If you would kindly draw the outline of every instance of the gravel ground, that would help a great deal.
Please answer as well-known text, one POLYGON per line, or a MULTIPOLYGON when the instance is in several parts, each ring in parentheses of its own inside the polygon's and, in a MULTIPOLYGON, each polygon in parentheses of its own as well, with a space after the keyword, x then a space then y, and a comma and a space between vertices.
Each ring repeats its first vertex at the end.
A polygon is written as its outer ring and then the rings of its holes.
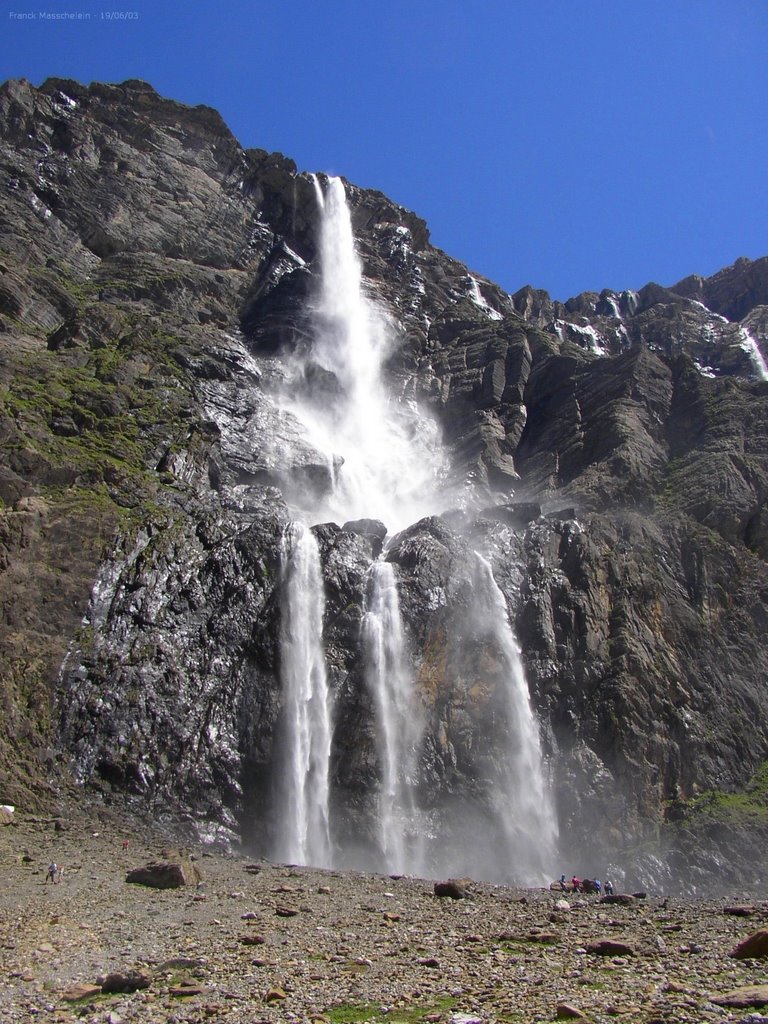
POLYGON ((768 985, 768 959, 739 960, 728 955, 736 943, 768 924, 768 903, 753 900, 690 901, 650 894, 627 905, 602 904, 594 897, 571 895, 559 910, 560 894, 472 883, 468 900, 437 899, 430 880, 298 868, 191 850, 205 878, 197 888, 157 890, 124 882, 127 871, 159 856, 164 839, 105 812, 77 822, 16 815, 16 824, 0 827, 0 1017, 1 1021, 178 1022, 385 1021, 457 1024, 548 1021, 580 1014, 595 1022, 768 1022, 768 1009, 726 1009, 710 999, 746 985, 768 985), (114 972, 140 974, 146 987, 130 993, 92 993, 68 1002, 77 983, 91 984, 114 972), (60 885, 44 881, 50 860, 65 867, 60 885), (625 944, 604 956, 588 950, 589 945, 606 940, 625 944), (727 913, 736 903, 744 908, 741 914, 727 913))

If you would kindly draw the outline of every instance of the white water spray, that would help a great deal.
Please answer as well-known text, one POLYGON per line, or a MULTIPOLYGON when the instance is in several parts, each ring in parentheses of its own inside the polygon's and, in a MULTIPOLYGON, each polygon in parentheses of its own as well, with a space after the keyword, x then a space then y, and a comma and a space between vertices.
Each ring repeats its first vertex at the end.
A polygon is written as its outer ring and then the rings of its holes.
POLYGON ((411 670, 407 662, 396 580, 392 564, 379 560, 372 565, 366 614, 363 623, 363 637, 367 660, 366 681, 376 708, 381 779, 378 803, 379 844, 383 859, 383 870, 417 874, 423 870, 423 828, 414 796, 420 743, 423 731, 423 715, 414 692, 411 670))
POLYGON ((320 559, 316 541, 310 530, 298 523, 290 523, 284 532, 282 573, 283 595, 280 641, 281 673, 284 701, 282 788, 280 803, 280 833, 275 858, 282 861, 325 867, 332 865, 329 817, 329 768, 332 730, 330 702, 325 669, 322 639, 324 599, 320 559))
POLYGON ((556 818, 544 775, 538 725, 531 704, 519 647, 511 627, 505 598, 494 577, 491 566, 484 557, 476 552, 475 585, 475 612, 486 636, 498 653, 503 688, 502 715, 506 718, 505 729, 506 739, 505 750, 497 765, 493 797, 495 817, 503 835, 506 848, 503 852, 508 864, 514 864, 516 877, 527 884, 538 884, 546 879, 545 867, 553 862, 557 835, 556 818))
POLYGON ((338 393, 318 399, 295 388, 285 404, 304 425, 313 445, 327 454, 330 463, 334 455, 341 457, 332 492, 311 513, 340 522, 351 519, 381 518, 393 532, 435 510, 438 483, 446 467, 436 423, 412 402, 394 402, 382 375, 385 361, 395 347, 396 327, 365 293, 361 263, 356 251, 350 213, 341 179, 329 178, 325 193, 315 179, 320 216, 319 246, 320 282, 312 308, 312 345, 297 372, 305 375, 313 364, 335 377, 338 393))

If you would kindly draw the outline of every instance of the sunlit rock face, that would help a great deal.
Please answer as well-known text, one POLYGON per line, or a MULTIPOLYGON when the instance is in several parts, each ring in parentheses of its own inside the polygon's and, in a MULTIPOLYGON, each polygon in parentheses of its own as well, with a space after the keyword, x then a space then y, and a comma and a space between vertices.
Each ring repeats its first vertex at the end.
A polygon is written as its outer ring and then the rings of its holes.
MULTIPOLYGON (((353 866, 380 856, 392 837, 381 833, 383 761, 364 639, 372 604, 371 566, 383 558, 396 577, 403 653, 417 686, 422 740, 414 788, 425 845, 452 821, 454 873, 499 873, 489 854, 463 860, 462 830, 470 834, 507 754, 497 731, 506 642, 471 616, 482 582, 476 558, 485 558, 505 600, 537 723, 543 770, 552 787, 560 846, 541 871, 590 874, 624 871, 627 884, 716 890, 765 878, 765 839, 742 818, 692 811, 690 801, 705 790, 741 791, 768 754, 768 570, 768 386, 765 382, 768 260, 741 260, 712 278, 557 300, 529 287, 510 295, 430 245, 425 223, 379 193, 345 185, 363 293, 388 325, 378 380, 429 480, 429 500, 379 509, 337 503, 344 453, 308 424, 300 398, 331 410, 366 368, 345 383, 323 359, 308 359, 321 297, 321 235, 317 183, 282 155, 242 149, 215 112, 165 101, 143 82, 91 86, 51 79, 38 90, 18 81, 0 89, 0 287, 2 671, 5 731, 0 741, 3 798, 19 805, 50 806, 58 779, 69 779, 156 816, 187 820, 201 835, 243 839, 251 850, 270 854, 280 841, 282 799, 274 771, 285 711, 283 678, 284 536, 290 521, 312 518, 324 588, 323 647, 336 724, 329 765, 331 840, 353 866)), ((390 406, 369 404, 379 420, 390 406)))

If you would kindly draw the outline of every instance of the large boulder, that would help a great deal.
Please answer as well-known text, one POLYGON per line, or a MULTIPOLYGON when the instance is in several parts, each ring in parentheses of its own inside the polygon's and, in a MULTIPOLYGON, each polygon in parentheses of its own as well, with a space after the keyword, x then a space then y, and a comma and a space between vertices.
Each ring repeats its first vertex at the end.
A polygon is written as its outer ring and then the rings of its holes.
POLYGON ((732 951, 730 955, 735 958, 741 959, 756 958, 768 958, 768 928, 764 928, 757 931, 740 942, 732 951))
POLYGON ((202 874, 195 864, 186 856, 182 855, 177 858, 152 861, 143 866, 130 870, 126 877, 126 882, 162 889, 195 886, 202 880, 202 874))

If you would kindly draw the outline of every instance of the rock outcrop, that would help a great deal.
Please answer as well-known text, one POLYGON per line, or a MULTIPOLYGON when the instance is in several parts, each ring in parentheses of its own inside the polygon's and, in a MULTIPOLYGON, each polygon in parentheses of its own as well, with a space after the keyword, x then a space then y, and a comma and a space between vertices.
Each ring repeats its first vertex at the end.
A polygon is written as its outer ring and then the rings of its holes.
MULTIPOLYGON (((19 806, 50 806, 70 778, 156 815, 187 820, 205 837, 238 837, 262 851, 272 830, 273 743, 279 714, 280 539, 297 492, 326 489, 334 466, 272 398, 307 336, 307 302, 317 273, 314 184, 284 156, 241 148, 214 110, 166 101, 143 82, 89 86, 51 78, 38 89, 21 80, 0 88, 0 434, 4 445, 0 471, 0 680, 5 728, 0 741, 0 789, 19 806)), ((420 783, 437 809, 458 793, 473 795, 472 763, 493 711, 480 679, 493 652, 453 642, 465 619, 472 550, 487 550, 510 609, 553 778, 568 865, 614 864, 628 879, 705 890, 733 880, 751 888, 765 880, 767 823, 760 769, 768 757, 768 385, 761 351, 768 339, 768 259, 739 261, 716 276, 633 292, 586 294, 562 303, 528 287, 511 296, 430 245, 424 222, 378 193, 347 185, 367 289, 387 311, 396 340, 386 366, 393 393, 439 423, 461 507, 413 524, 390 542, 385 557, 397 567, 410 651, 429 719, 420 783), (750 813, 719 815, 730 794, 751 793, 750 813)), ((359 640, 368 566, 380 554, 387 526, 368 521, 316 526, 326 588, 325 645, 338 714, 332 777, 349 834, 365 830, 376 763, 359 640)), ((311 384, 332 398, 335 382, 319 373, 311 384)))

